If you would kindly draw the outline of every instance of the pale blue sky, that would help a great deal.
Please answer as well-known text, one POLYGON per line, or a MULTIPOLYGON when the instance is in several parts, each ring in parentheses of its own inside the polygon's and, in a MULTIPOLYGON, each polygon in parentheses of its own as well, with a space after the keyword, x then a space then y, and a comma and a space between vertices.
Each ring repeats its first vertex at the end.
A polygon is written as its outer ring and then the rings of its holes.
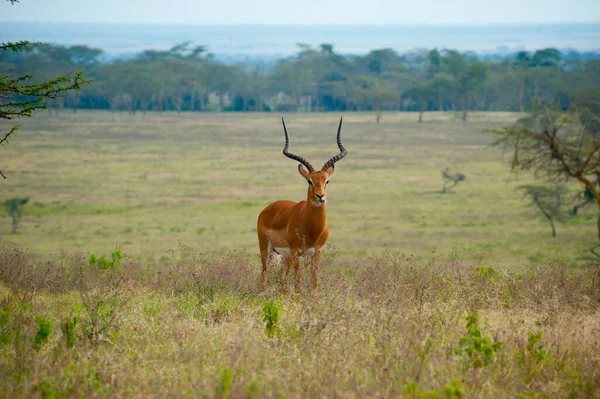
POLYGON ((479 25, 505 23, 599 22, 600 18, 600 0, 414 0, 410 1, 400 0, 230 0, 100 0, 22 0, 12 6, 7 0, 0 0, 0 21, 91 22, 193 24, 270 24, 287 25, 336 24, 341 25, 364 24, 434 24, 458 24, 479 25))

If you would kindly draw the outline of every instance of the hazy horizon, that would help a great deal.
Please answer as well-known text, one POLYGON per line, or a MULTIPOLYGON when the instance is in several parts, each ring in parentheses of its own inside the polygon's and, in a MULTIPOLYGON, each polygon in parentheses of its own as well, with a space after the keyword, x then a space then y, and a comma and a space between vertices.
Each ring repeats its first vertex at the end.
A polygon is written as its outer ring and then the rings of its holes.
POLYGON ((401 53, 421 48, 451 48, 463 51, 470 50, 481 54, 490 53, 505 53, 549 47, 582 51, 600 51, 600 23, 538 24, 521 24, 477 26, 353 25, 320 26, 248 25, 212 25, 92 23, 56 22, 6 22, 0 25, 0 38, 9 41, 27 40, 65 45, 86 45, 102 49, 110 57, 131 55, 148 49, 165 50, 185 41, 198 45, 207 45, 209 51, 217 55, 262 58, 291 55, 298 51, 297 43, 304 43, 315 47, 322 43, 332 43, 337 52, 345 54, 364 54, 377 48, 391 48, 401 53))
POLYGON ((459 25, 567 23, 589 23, 600 22, 600 2, 596 0, 527 0, 484 1, 480 0, 457 0, 450 2, 443 0, 422 0, 418 2, 399 2, 395 0, 373 0, 369 2, 354 0, 310 0, 283 3, 279 0, 263 0, 251 2, 235 0, 205 4, 191 0, 175 0, 167 4, 159 0, 132 1, 106 0, 101 2, 81 0, 23 1, 11 5, 8 1, 0 1, 0 22, 45 22, 154 23, 196 25, 229 25, 233 24, 301 26, 306 25, 459 25))

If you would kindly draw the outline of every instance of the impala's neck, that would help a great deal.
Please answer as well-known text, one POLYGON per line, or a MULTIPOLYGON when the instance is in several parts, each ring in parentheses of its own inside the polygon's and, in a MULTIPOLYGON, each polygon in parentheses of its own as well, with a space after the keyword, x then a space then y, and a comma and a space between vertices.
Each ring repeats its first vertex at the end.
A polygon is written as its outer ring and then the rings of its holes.
POLYGON ((326 204, 324 203, 321 205, 316 205, 314 201, 314 196, 310 197, 310 193, 306 201, 305 215, 305 222, 310 226, 316 230, 321 230, 327 225, 326 214, 326 204))

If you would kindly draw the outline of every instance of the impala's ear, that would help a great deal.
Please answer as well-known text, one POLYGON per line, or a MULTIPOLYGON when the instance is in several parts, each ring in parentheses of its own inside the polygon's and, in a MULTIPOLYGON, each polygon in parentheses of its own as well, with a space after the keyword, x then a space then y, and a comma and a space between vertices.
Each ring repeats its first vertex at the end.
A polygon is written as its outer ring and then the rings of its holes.
POLYGON ((298 170, 301 175, 306 179, 308 180, 309 176, 309 173, 307 169, 301 164, 298 165, 298 170))
POLYGON ((334 167, 333 165, 329 167, 326 171, 326 173, 330 176, 334 174, 334 167))

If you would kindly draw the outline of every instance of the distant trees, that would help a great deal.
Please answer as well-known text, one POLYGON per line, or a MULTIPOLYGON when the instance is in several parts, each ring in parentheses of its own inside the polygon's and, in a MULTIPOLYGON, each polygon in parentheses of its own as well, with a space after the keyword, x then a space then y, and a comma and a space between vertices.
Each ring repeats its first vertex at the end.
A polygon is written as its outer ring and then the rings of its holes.
POLYGON ((417 109, 419 113, 418 122, 421 123, 423 119, 423 114, 428 108, 430 104, 437 99, 438 95, 438 91, 432 83, 432 81, 428 82, 414 84, 404 91, 403 96, 406 99, 411 99, 417 105, 417 109))
POLYGON ((487 78, 488 70, 488 66, 471 55, 467 53, 463 54, 453 50, 448 50, 442 55, 441 60, 452 80, 454 95, 454 108, 462 110, 462 120, 466 122, 468 113, 472 101, 473 101, 475 92, 481 88, 487 78))
POLYGON ((504 59, 484 62, 472 53, 446 49, 437 49, 401 54, 387 48, 373 50, 364 55, 340 55, 332 44, 324 43, 315 47, 300 43, 296 54, 279 60, 272 65, 228 64, 218 62, 205 46, 195 46, 186 41, 167 50, 147 50, 129 58, 107 61, 100 50, 81 45, 71 47, 42 44, 28 52, 5 54, 0 57, 0 75, 29 73, 44 79, 85 68, 95 84, 65 94, 63 98, 41 101, 53 110, 87 108, 134 112, 191 111, 242 111, 261 112, 270 110, 311 112, 320 111, 372 111, 378 121, 384 111, 417 111, 421 122, 425 111, 449 111, 461 112, 464 121, 471 110, 499 110, 527 112, 535 108, 551 105, 564 110, 576 105, 600 112, 600 55, 563 54, 552 48, 529 52, 520 52, 504 59))

